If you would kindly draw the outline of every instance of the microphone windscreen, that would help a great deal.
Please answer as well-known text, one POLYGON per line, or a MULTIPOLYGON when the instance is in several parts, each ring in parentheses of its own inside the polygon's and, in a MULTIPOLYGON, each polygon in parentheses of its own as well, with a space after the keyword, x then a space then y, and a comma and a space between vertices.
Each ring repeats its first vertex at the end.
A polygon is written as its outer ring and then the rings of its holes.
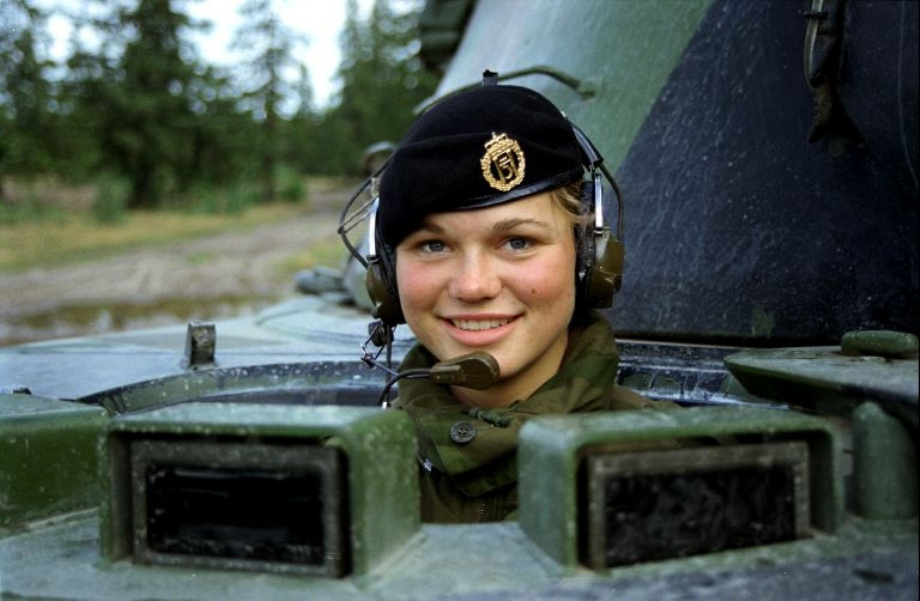
POLYGON ((458 357, 454 359, 437 363, 431 368, 429 377, 431 381, 440 384, 447 384, 480 390, 488 388, 498 380, 500 373, 499 366, 494 357, 487 353, 479 351, 458 357))

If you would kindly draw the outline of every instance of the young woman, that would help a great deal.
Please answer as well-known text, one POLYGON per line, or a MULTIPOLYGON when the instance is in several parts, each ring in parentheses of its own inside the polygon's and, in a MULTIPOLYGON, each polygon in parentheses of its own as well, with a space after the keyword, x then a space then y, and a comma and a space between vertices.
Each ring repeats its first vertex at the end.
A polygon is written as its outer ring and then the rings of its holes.
POLYGON ((401 380, 395 406, 409 413, 418 428, 423 520, 440 522, 494 521, 513 517, 517 505, 515 452, 518 432, 526 420, 536 416, 586 411, 645 408, 649 402, 614 385, 619 357, 610 326, 582 297, 584 230, 593 223, 592 206, 582 198, 582 183, 587 169, 585 152, 567 118, 544 97, 527 88, 492 84, 461 93, 443 101, 419 118, 398 146, 382 176, 376 220, 376 241, 389 301, 419 340, 399 369, 422 368, 476 351, 485 351, 497 360, 501 376, 486 390, 437 385, 427 380, 401 380))

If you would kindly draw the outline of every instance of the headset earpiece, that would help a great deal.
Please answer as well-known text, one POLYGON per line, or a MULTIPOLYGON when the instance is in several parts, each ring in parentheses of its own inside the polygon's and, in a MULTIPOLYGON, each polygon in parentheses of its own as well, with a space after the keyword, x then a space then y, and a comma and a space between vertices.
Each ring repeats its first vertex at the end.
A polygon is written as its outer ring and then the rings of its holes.
POLYGON ((375 197, 371 207, 368 222, 368 245, 367 268, 365 276, 365 284, 372 306, 372 314, 389 326, 395 326, 405 321, 398 298, 392 260, 387 253, 387 249, 378 238, 376 225, 379 197, 375 197))
POLYGON ((375 318, 379 319, 389 326, 395 326, 405 321, 398 298, 389 281, 389 270, 380 256, 370 256, 365 277, 365 283, 372 306, 372 312, 375 318))
MULTIPOLYGON (((591 169, 591 178, 582 184, 583 215, 593 215, 594 221, 593 225, 587 226, 581 235, 579 253, 580 263, 577 267, 578 283, 578 299, 586 306, 592 308, 608 308, 612 306, 614 294, 621 288, 625 252, 621 241, 612 234, 604 219, 604 211, 607 206, 605 189, 602 184, 601 175, 596 169, 602 160, 596 150, 578 128, 573 126, 587 162, 591 169)), ((617 203, 622 202, 612 180, 617 203)))
POLYGON ((624 261, 624 249, 622 244, 610 235, 609 229, 605 228, 601 230, 594 230, 594 263, 588 270, 585 283, 585 299, 588 305, 593 308, 608 308, 612 306, 613 297, 621 286, 624 261))

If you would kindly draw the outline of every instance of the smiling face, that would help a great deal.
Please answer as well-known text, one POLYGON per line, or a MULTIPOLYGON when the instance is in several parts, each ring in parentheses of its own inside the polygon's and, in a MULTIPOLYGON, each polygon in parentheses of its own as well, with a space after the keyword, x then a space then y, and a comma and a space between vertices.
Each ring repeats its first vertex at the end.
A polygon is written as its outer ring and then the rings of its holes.
POLYGON ((501 407, 528 396, 557 372, 567 345, 567 331, 575 306, 574 276, 576 255, 572 221, 554 200, 552 194, 548 192, 484 209, 432 214, 425 219, 421 228, 404 239, 396 248, 396 272, 401 305, 409 327, 424 346, 442 361, 480 350, 492 354, 500 365, 500 381, 489 390, 479 391, 454 387, 454 395, 467 405, 501 407))

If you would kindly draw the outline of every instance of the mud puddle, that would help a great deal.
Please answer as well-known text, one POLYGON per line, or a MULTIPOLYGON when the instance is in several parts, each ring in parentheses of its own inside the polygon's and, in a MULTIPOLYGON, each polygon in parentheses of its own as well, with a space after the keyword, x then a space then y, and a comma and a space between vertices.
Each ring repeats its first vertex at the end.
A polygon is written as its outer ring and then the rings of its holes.
POLYGON ((208 321, 253 315, 280 299, 263 297, 235 297, 219 299, 167 299, 149 303, 115 303, 99 305, 83 305, 59 307, 53 310, 7 318, 0 322, 0 347, 49 339, 64 338, 166 326, 204 320, 208 321))

